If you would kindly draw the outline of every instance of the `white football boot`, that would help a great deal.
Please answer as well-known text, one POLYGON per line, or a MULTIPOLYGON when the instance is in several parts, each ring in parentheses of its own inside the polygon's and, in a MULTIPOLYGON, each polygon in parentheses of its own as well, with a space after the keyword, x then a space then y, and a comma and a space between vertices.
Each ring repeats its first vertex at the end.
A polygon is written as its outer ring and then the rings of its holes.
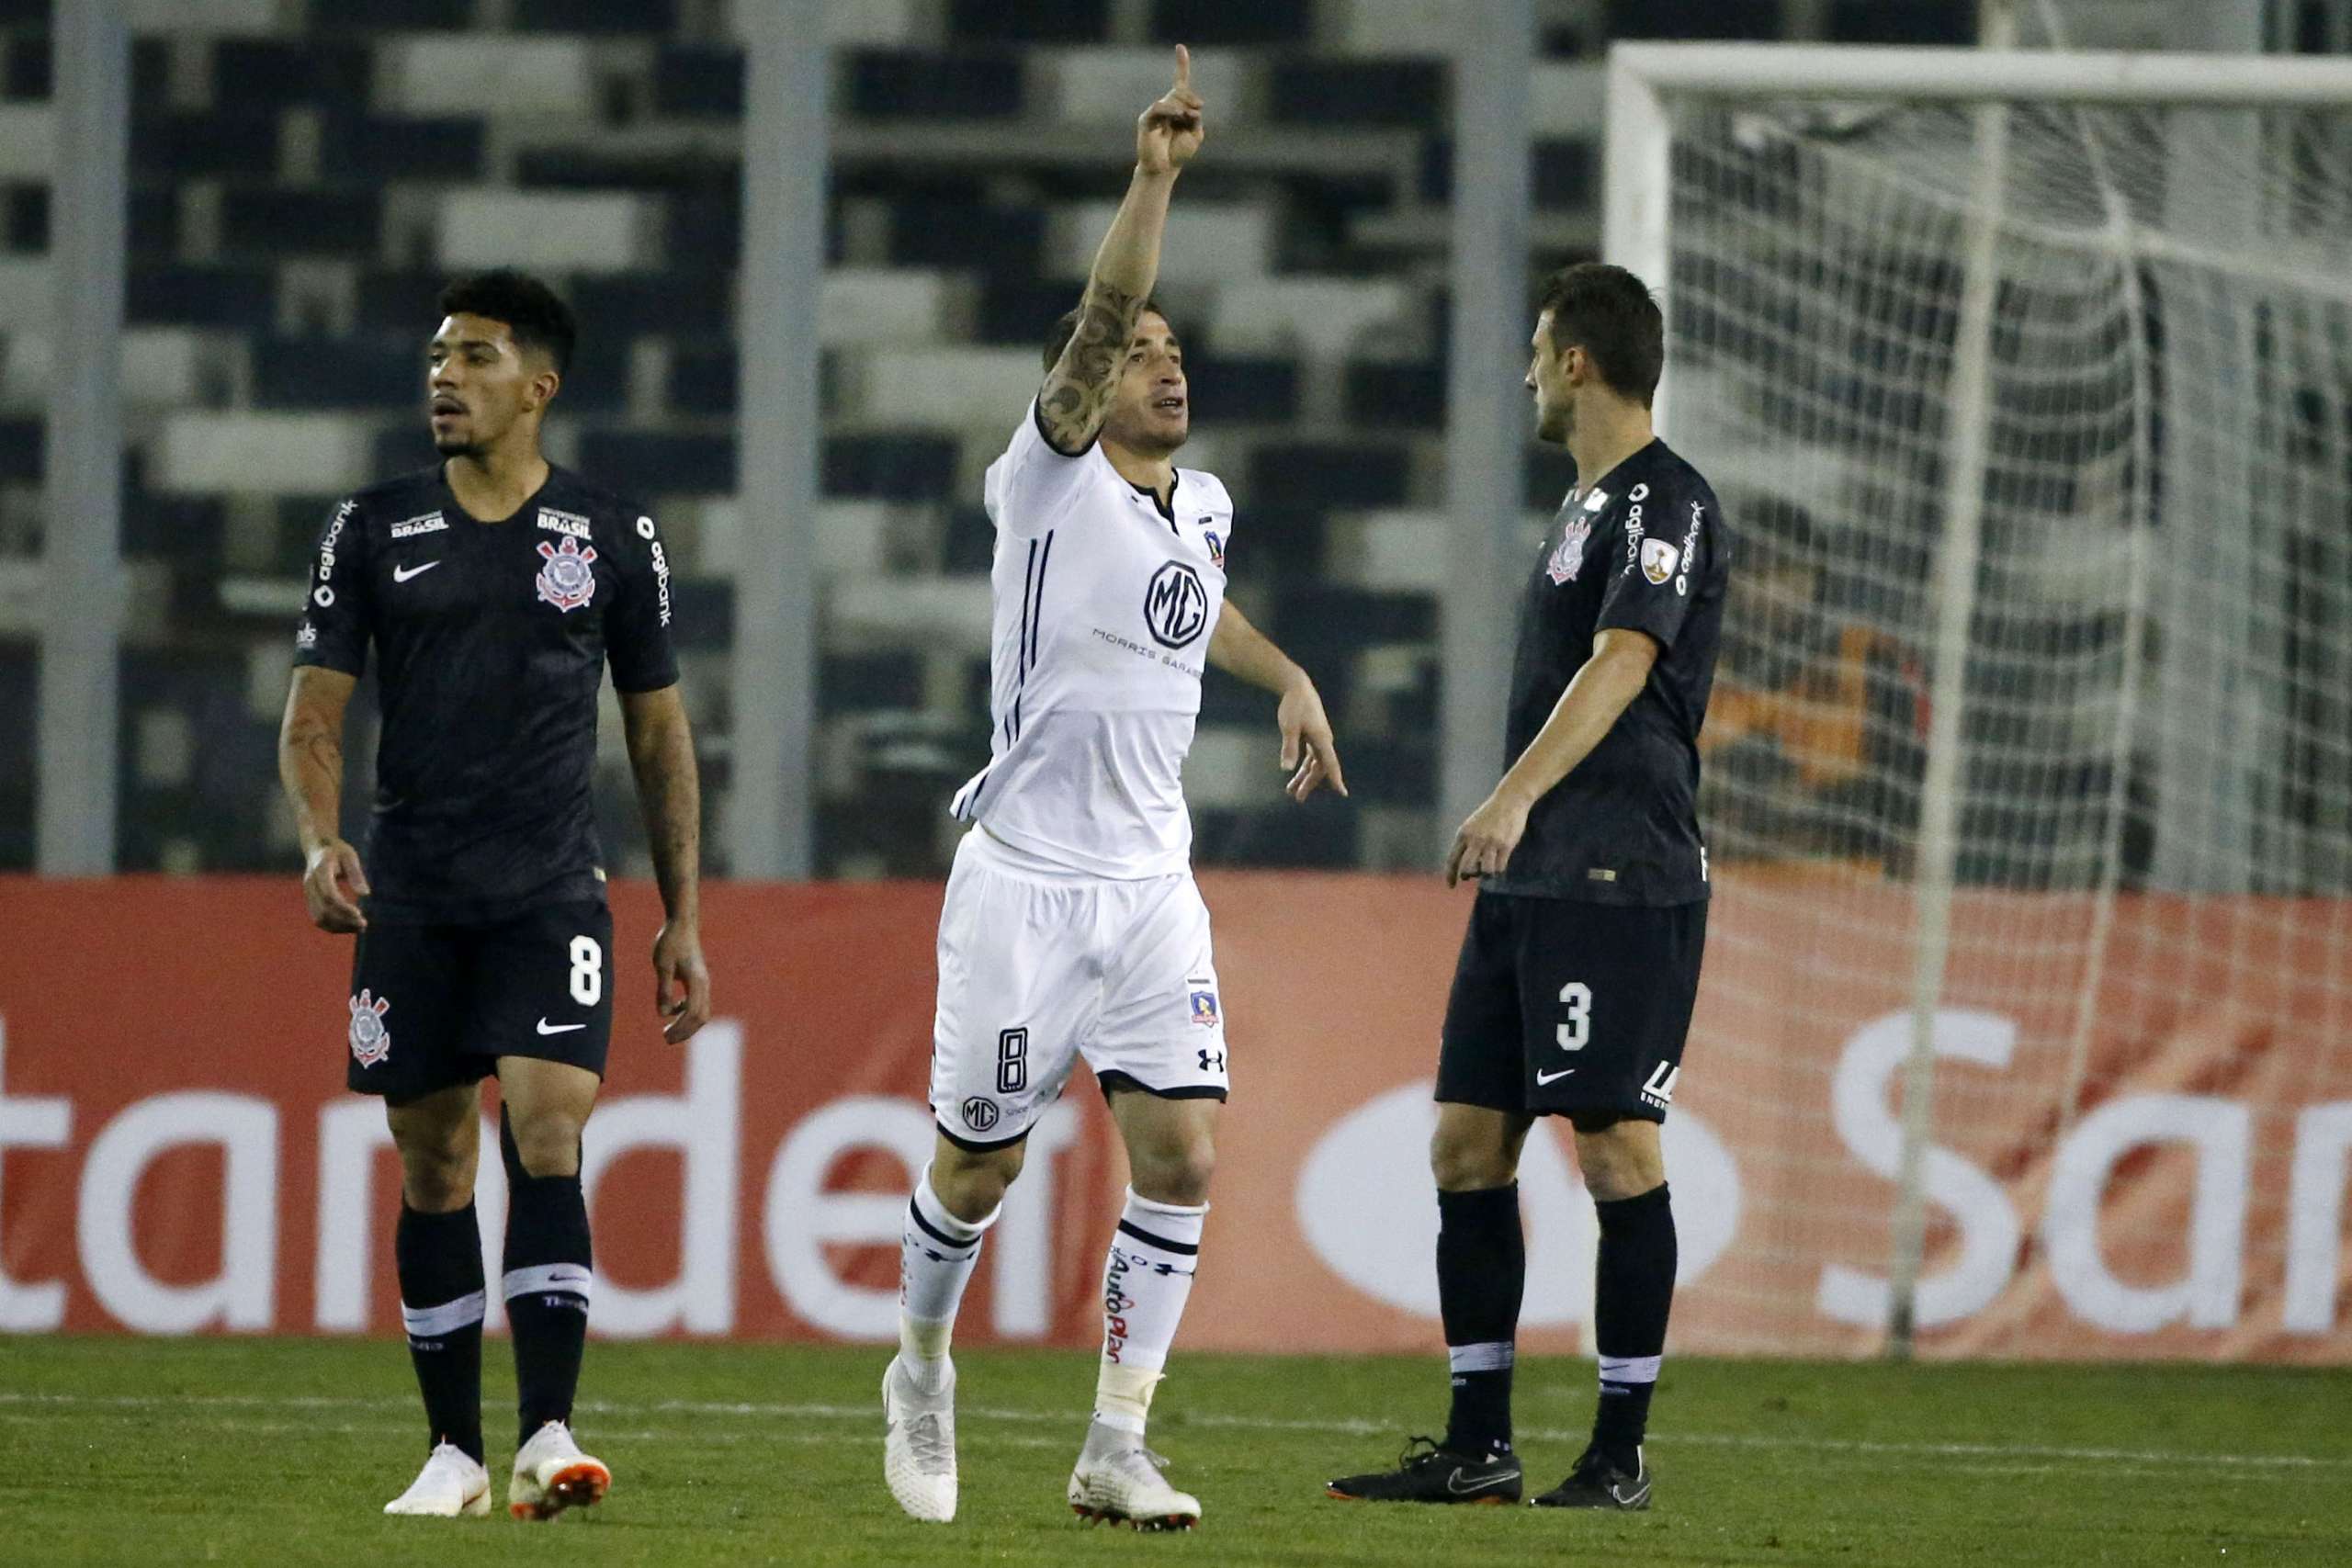
POLYGON ((884 1374, 882 1392, 886 1421, 884 1477, 894 1498, 908 1516, 919 1521, 944 1523, 953 1520, 959 1498, 955 1435, 954 1401, 956 1379, 952 1362, 937 1393, 925 1393, 895 1356, 884 1374))
POLYGON ((486 1516, 491 1508, 490 1476, 484 1466, 450 1443, 441 1442, 434 1448, 417 1477, 403 1494, 383 1506, 386 1515, 447 1517, 486 1516))
POLYGON ((1202 1511, 1197 1498, 1170 1487, 1160 1472, 1166 1461, 1144 1448, 1140 1436, 1096 1422, 1092 1423, 1066 1491, 1069 1506, 1082 1519, 1126 1524, 1142 1530, 1187 1530, 1197 1526, 1202 1511))
POLYGON ((603 1461, 582 1452, 565 1423, 549 1420, 536 1432, 516 1454, 508 1499, 510 1515, 518 1519, 549 1520, 567 1508, 590 1506, 601 1501, 611 1485, 611 1471, 603 1461))

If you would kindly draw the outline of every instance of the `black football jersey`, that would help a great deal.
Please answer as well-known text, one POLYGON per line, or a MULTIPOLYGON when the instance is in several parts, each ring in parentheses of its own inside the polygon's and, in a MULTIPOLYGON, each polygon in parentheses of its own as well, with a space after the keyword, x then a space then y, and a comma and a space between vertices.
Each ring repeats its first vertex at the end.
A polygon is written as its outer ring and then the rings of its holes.
POLYGON ((1655 440, 1596 482, 1570 495, 1554 521, 1521 604, 1507 722, 1509 758, 1515 761, 1542 728, 1603 629, 1632 628, 1654 637, 1662 649, 1643 689, 1589 756, 1535 805, 1504 874, 1484 883, 1490 891, 1628 905, 1666 906, 1708 897, 1707 865, 1697 818, 1698 739, 1716 662, 1733 547, 1716 500, 1704 479, 1662 441, 1655 440))
POLYGON ((312 561, 294 661, 361 675, 373 643, 382 716, 372 823, 366 856, 371 919, 449 922, 498 920, 543 904, 602 897, 603 874, 592 802, 600 681, 607 660, 620 693, 657 691, 676 682, 669 565, 653 518, 609 491, 560 468, 512 517, 487 523, 466 513, 437 467, 356 492, 329 514, 312 561))

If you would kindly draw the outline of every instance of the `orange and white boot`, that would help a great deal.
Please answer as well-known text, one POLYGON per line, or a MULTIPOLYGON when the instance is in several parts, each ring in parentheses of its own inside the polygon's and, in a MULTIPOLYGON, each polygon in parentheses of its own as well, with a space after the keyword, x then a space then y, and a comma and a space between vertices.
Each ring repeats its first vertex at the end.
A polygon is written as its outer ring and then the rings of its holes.
POLYGON ((611 1472, 605 1463, 582 1451, 563 1421, 547 1421, 516 1454, 509 1492, 509 1511, 514 1518, 547 1520, 570 1508, 592 1506, 603 1500, 611 1484, 611 1472))

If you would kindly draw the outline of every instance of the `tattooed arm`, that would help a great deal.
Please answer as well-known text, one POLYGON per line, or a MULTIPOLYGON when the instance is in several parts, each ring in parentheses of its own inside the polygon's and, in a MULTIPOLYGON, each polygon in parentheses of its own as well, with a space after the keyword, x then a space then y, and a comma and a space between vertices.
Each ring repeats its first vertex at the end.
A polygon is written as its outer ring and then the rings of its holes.
POLYGON ((1174 85, 1138 118, 1136 164, 1128 191, 1099 249, 1081 300, 1076 331, 1041 388, 1038 406, 1043 432, 1054 448, 1067 457, 1081 453, 1094 441, 1109 411, 1136 324, 1154 284, 1170 195, 1177 174, 1197 151, 1203 140, 1202 101, 1190 85, 1188 51, 1178 45, 1174 85))
POLYGON ((708 1019, 710 981, 699 942, 699 783, 691 731, 676 684, 620 696, 625 733, 666 918, 655 944, 656 1001, 667 1039, 675 1043, 689 1038, 708 1019))
POLYGON ((352 674, 319 666, 300 666, 294 671, 280 735, 278 762, 280 782, 291 807, 305 863, 303 888, 311 920, 324 930, 344 934, 363 930, 367 922, 356 899, 370 892, 357 852, 338 832, 343 774, 342 730, 347 704, 357 681, 352 674))

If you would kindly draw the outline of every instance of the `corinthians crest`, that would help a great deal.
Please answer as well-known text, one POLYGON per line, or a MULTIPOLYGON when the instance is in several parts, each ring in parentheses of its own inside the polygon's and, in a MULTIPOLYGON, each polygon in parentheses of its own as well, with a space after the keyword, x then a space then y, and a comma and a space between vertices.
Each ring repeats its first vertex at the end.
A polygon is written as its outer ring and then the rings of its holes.
POLYGON ((590 604, 595 590, 595 580, 592 568, 598 555, 593 545, 584 547, 575 538, 567 536, 557 546, 541 540, 536 547, 546 562, 536 580, 538 598, 566 613, 590 604))
POLYGON ((1589 512, 1579 511, 1568 521, 1562 539, 1552 554, 1546 568, 1546 574, 1555 584, 1564 584, 1576 579, 1580 569, 1583 555, 1591 532, 1589 512))
POLYGON ((357 996, 349 999, 350 1020, 348 1037, 351 1053, 362 1067, 371 1067, 384 1060, 389 1055, 390 1041, 389 1031, 382 1021, 390 1007, 389 998, 373 998, 370 990, 364 988, 357 996))

